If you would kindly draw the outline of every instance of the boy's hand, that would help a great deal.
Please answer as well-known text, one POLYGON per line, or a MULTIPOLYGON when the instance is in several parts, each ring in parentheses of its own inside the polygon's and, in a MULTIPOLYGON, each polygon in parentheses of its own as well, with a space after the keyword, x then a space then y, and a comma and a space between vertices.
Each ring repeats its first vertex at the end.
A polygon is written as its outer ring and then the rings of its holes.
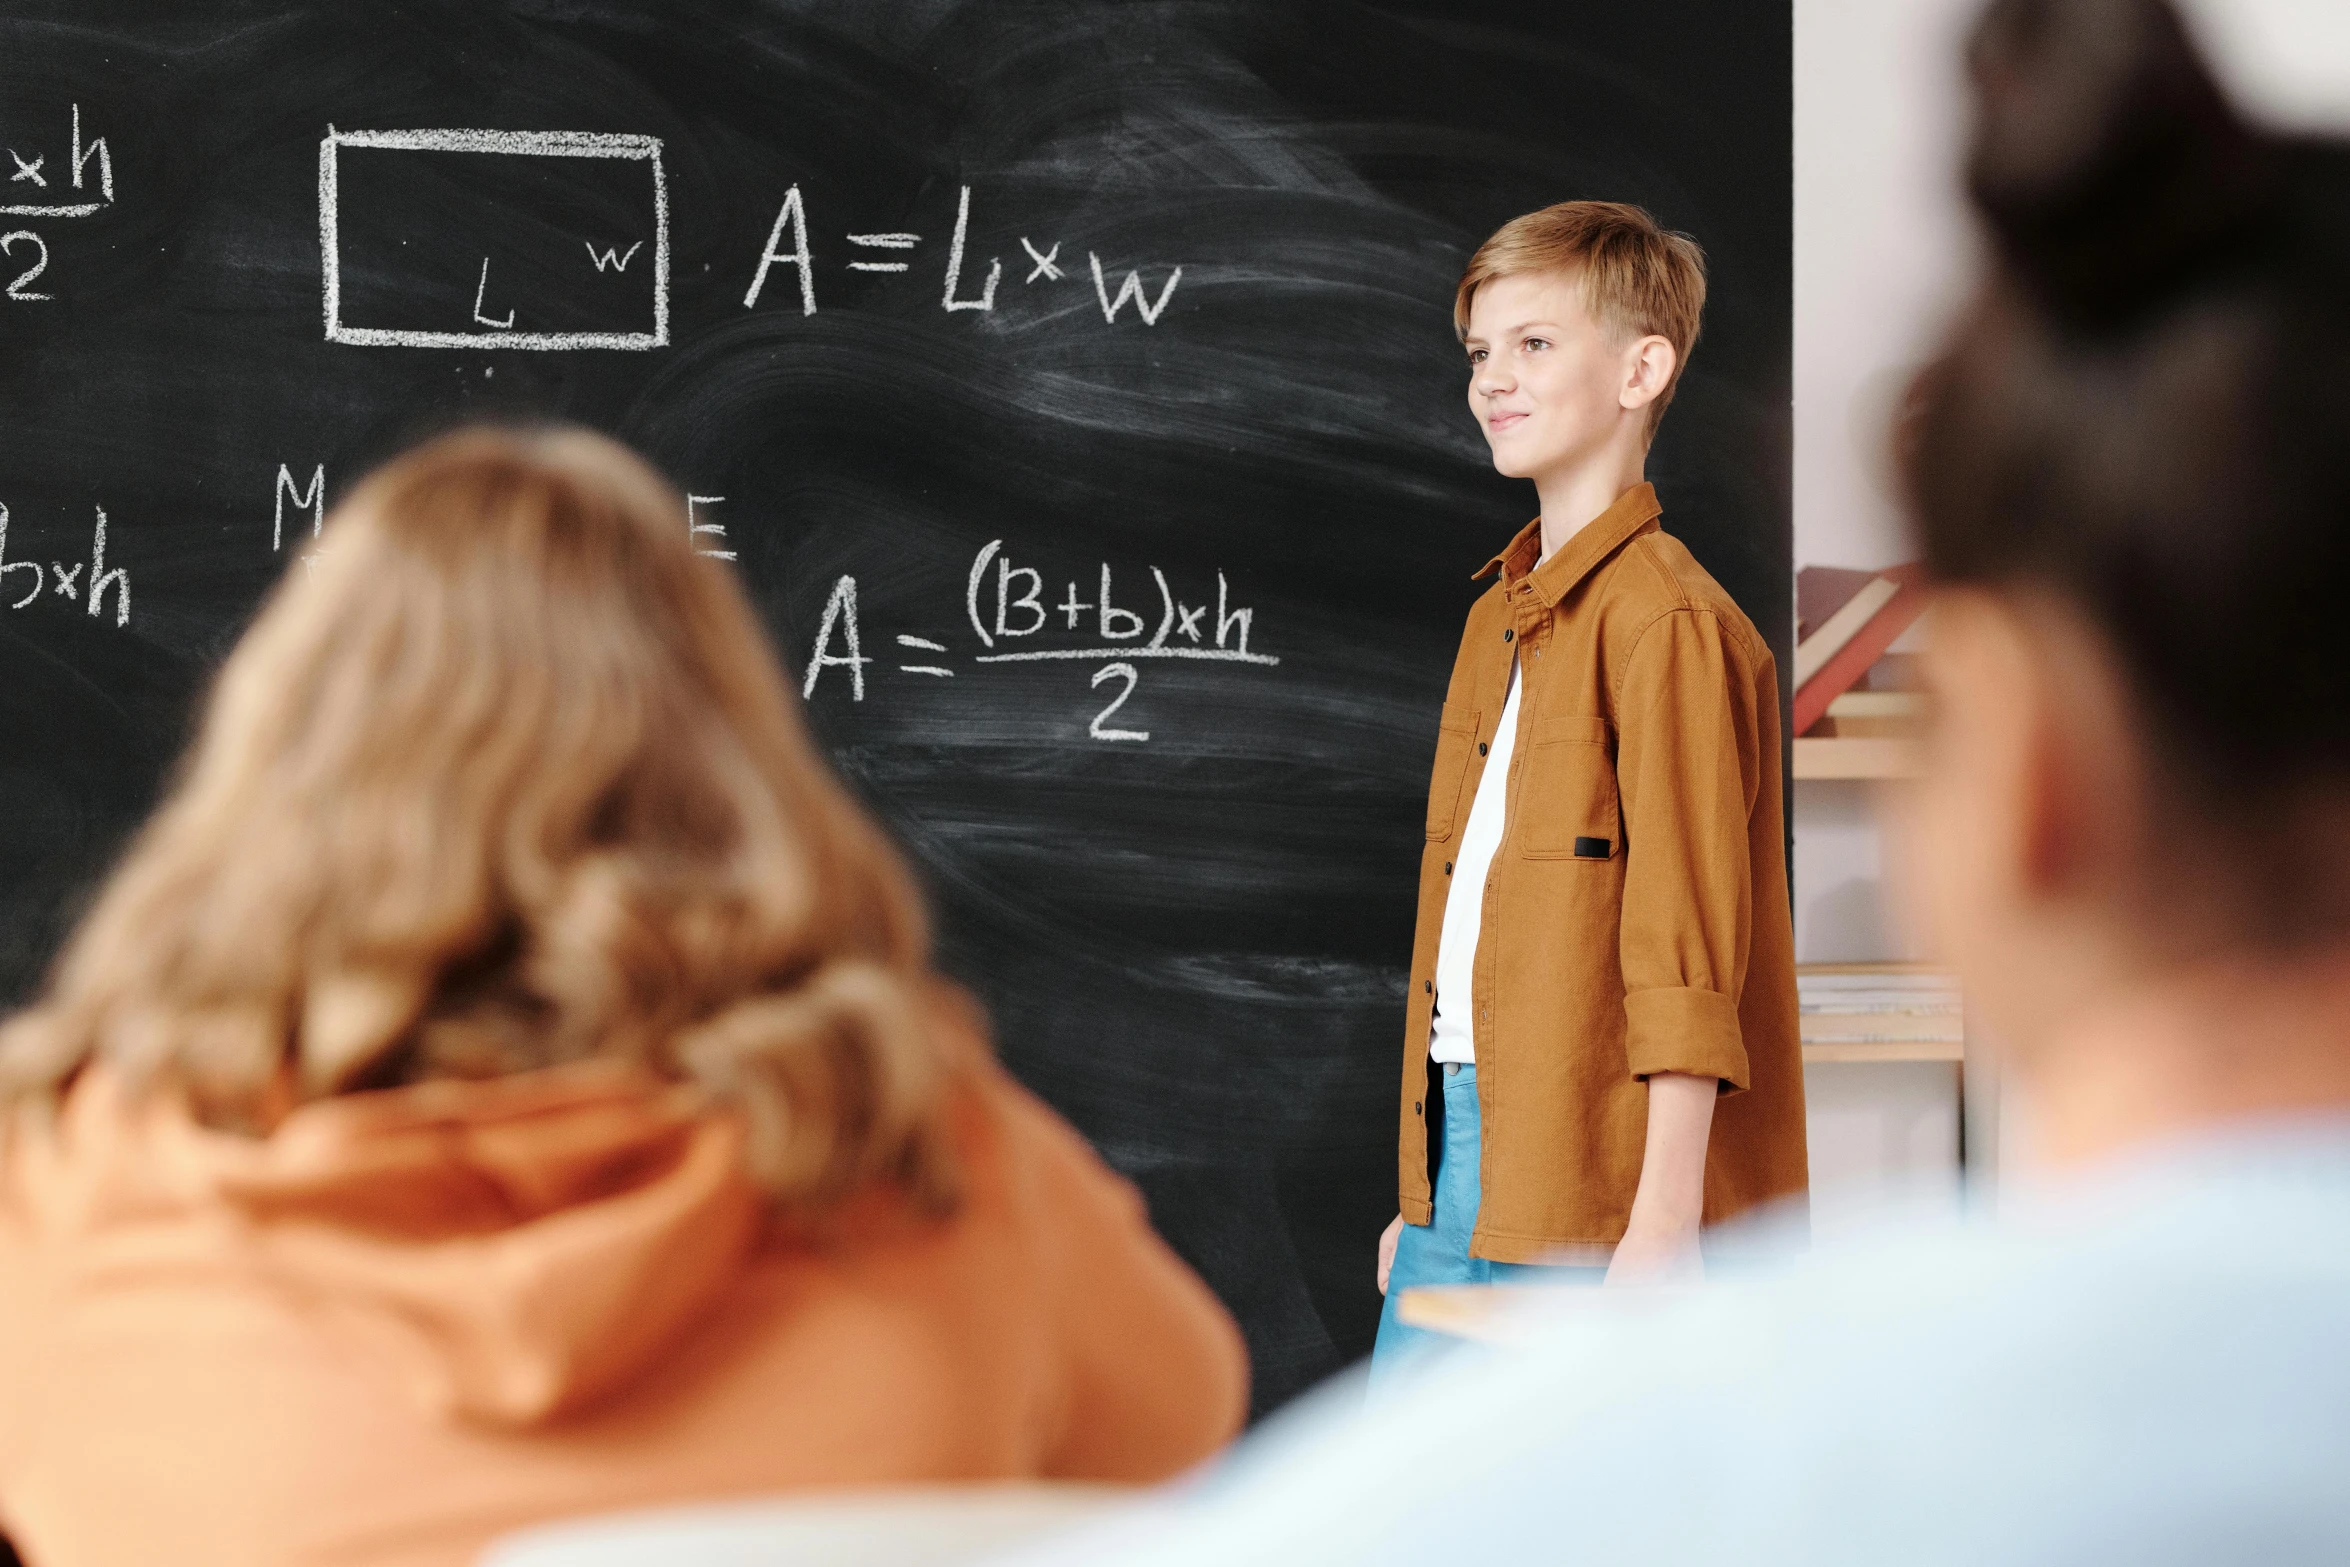
POLYGON ((1702 1281, 1703 1269, 1698 1243, 1698 1226, 1693 1219, 1685 1224, 1671 1220, 1644 1221, 1637 1211, 1613 1254, 1603 1282, 1608 1286, 1634 1286, 1695 1283, 1702 1281))
POLYGON ((1706 1149, 1719 1086, 1717 1078, 1659 1072, 1649 1078, 1648 1124, 1643 1166, 1624 1237, 1616 1247, 1604 1282, 1609 1286, 1690 1283, 1703 1278, 1698 1238, 1702 1216, 1706 1149))
POLYGON ((1383 1297, 1387 1292, 1394 1258, 1403 1222, 1400 1214, 1384 1229, 1379 1243, 1377 1267, 1377 1286, 1383 1297))

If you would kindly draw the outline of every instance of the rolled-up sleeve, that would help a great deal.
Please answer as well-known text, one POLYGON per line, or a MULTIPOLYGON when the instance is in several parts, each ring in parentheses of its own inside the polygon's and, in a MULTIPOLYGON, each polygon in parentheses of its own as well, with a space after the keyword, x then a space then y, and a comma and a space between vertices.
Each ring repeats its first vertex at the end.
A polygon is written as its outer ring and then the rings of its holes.
POLYGON ((1624 983, 1628 1067, 1637 1078, 1668 1071, 1718 1078, 1725 1093, 1745 1089, 1751 1080, 1737 1009, 1749 953, 1753 893, 1748 821, 1756 794, 1758 753, 1752 671, 1713 613, 1682 607, 1661 616, 1642 632, 1628 661, 1619 700, 1618 781, 1624 817, 1626 862, 1619 949, 1624 983))

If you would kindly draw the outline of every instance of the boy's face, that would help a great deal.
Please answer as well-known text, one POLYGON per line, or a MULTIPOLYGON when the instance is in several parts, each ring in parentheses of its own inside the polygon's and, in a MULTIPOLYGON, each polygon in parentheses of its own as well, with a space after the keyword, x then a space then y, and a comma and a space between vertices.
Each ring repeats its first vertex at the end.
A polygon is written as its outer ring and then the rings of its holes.
POLYGON ((1468 402, 1489 443, 1498 473, 1535 480, 1579 466, 1619 436, 1628 421, 1642 421, 1654 393, 1641 391, 1640 344, 1646 340, 1611 331, 1588 314, 1575 275, 1564 270, 1506 275, 1481 285, 1474 294, 1464 344, 1471 369, 1468 402))

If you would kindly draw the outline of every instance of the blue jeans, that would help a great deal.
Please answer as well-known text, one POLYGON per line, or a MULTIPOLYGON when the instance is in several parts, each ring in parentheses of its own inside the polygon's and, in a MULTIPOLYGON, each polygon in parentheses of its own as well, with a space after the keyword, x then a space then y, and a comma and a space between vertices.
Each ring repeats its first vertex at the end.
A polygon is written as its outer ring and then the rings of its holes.
POLYGON ((1469 1246, 1481 1203, 1481 1118, 1474 1064, 1460 1064, 1458 1071, 1442 1068, 1443 1095, 1442 1138, 1430 1225, 1402 1225, 1372 1356, 1370 1380, 1374 1393, 1397 1375, 1460 1345, 1458 1340, 1404 1324, 1396 1316, 1402 1291, 1424 1285, 1529 1283, 1599 1283, 1605 1268, 1497 1262, 1470 1256, 1469 1246))

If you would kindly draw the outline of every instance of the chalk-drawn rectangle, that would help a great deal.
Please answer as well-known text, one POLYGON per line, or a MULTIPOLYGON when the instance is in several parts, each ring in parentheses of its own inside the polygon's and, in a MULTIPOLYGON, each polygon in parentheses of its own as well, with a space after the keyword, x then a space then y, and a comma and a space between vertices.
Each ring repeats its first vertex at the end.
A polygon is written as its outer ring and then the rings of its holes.
POLYGON ((350 345, 454 348, 647 350, 668 344, 669 243, 665 176, 659 138, 623 134, 445 129, 338 131, 331 127, 320 145, 319 193, 325 336, 350 345))

